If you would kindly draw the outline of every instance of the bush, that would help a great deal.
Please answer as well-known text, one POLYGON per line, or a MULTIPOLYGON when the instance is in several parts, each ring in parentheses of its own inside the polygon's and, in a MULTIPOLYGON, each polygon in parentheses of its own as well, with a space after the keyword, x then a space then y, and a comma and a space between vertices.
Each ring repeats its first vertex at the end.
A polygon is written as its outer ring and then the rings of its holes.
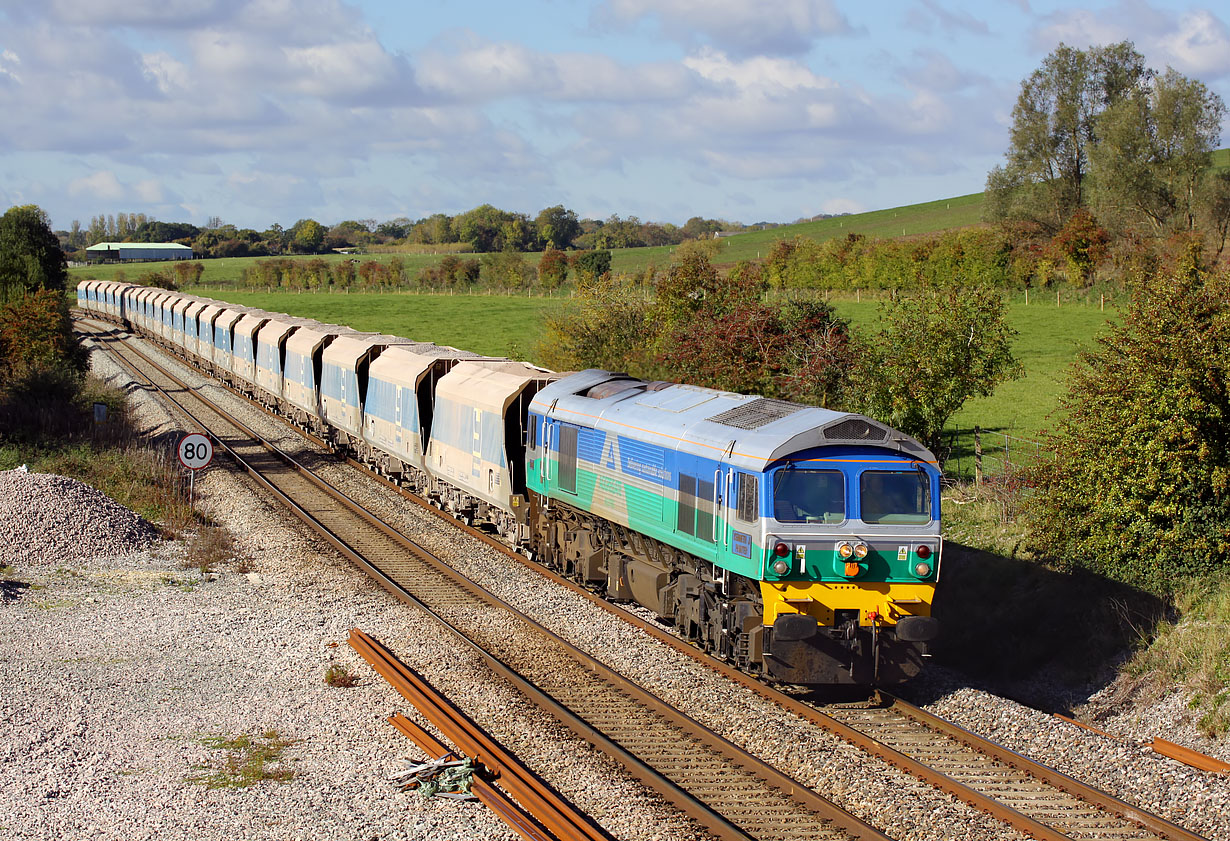
POLYGON ((1037 490, 1029 507, 1031 546, 1065 568, 1082 567, 1160 594, 1173 592, 1187 577, 1204 575, 1226 566, 1230 558, 1230 279, 1228 271, 1209 275, 1191 262, 1177 271, 1159 272, 1141 281, 1122 324, 1100 338, 1095 349, 1084 354, 1069 375, 1060 423, 1050 438, 1056 458, 1033 468, 1030 478, 1037 490))
POLYGON ((874 417, 914 437, 938 454, 945 423, 972 397, 990 395, 999 383, 1019 375, 1019 367, 1010 350, 1014 332, 1006 323, 1002 294, 985 287, 929 288, 914 296, 882 304, 880 332, 862 343, 852 389, 852 409, 874 417))

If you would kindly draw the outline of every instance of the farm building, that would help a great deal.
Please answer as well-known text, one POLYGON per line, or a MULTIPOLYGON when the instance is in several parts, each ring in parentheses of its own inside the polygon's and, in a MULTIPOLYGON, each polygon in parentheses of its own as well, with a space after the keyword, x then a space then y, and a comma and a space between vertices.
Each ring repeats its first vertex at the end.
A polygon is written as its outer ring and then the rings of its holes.
POLYGON ((139 261, 192 259, 195 255, 190 247, 175 243, 102 242, 86 248, 87 257, 91 262, 112 261, 139 261))

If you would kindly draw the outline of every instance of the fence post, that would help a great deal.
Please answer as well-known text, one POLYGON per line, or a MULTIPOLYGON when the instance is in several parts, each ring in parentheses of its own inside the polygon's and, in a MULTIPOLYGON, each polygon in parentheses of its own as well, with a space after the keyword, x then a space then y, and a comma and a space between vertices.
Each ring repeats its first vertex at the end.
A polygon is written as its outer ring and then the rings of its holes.
POLYGON ((980 431, 980 427, 974 426, 974 444, 975 474, 975 484, 981 486, 983 482, 982 449, 980 431))

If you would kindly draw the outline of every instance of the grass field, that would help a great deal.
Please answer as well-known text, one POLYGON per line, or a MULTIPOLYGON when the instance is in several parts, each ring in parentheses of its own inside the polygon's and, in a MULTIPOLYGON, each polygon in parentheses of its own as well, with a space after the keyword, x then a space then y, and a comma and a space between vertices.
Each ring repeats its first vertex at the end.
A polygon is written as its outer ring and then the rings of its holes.
MULTIPOLYGON (((535 355, 545 311, 563 304, 559 299, 489 295, 428 295, 401 293, 345 294, 203 292, 239 304, 350 326, 359 330, 386 333, 453 346, 485 354, 505 356, 539 362, 535 355)), ((1113 305, 1101 310, 1098 300, 1064 302, 1058 308, 1054 297, 1040 299, 1035 295, 1027 305, 1021 295, 1009 303, 1008 320, 1018 334, 1013 351, 1024 369, 1024 378, 1001 385, 991 397, 972 399, 953 420, 952 429, 961 433, 954 447, 962 461, 948 465, 950 470, 972 473, 973 426, 988 431, 983 437, 987 471, 997 472, 996 460, 1005 443, 998 433, 1024 440, 1009 444, 1022 455, 1045 428, 1063 390, 1064 373, 1080 349, 1092 346, 1094 338, 1117 313, 1113 305)), ((861 331, 874 331, 878 322, 878 303, 865 296, 860 300, 833 297, 834 306, 861 331)))
POLYGON ((379 332, 456 347, 487 355, 506 356, 534 362, 534 349, 539 340, 544 309, 561 305, 558 299, 493 295, 447 295, 400 293, 257 293, 233 291, 191 290, 197 294, 224 299, 232 303, 344 325, 366 332, 379 332))

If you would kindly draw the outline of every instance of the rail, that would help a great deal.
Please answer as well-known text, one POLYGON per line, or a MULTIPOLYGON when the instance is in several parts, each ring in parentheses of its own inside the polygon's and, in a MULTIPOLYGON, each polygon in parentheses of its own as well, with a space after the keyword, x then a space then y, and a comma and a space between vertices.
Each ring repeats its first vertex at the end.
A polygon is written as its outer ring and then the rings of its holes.
MULTIPOLYGON (((505 790, 528 810, 531 817, 559 841, 611 841, 611 836, 486 733, 468 717, 432 688, 426 680, 396 658, 383 644, 356 628, 350 631, 349 644, 384 678, 459 749, 489 770, 505 790)), ((476 794, 520 834, 529 839, 542 839, 542 831, 524 819, 523 813, 512 804, 490 793, 490 786, 480 780, 476 794)), ((398 729, 420 743, 432 738, 404 716, 395 716, 389 719, 398 729)), ((434 758, 444 755, 447 751, 440 745, 434 758)))

